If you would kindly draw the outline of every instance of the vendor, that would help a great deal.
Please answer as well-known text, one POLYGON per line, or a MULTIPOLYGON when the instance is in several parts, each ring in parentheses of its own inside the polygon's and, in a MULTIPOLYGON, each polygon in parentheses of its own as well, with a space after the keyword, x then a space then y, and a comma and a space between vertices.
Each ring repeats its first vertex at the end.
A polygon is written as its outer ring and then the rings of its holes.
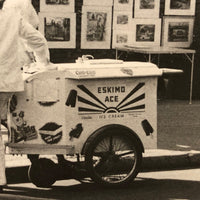
MULTIPOLYGON (((17 12, 21 12, 20 13, 25 20, 31 24, 34 28, 38 28, 39 24, 39 18, 31 2, 31 0, 6 0, 4 4, 3 9, 7 10, 8 9, 16 10, 17 12)), ((26 40, 25 40, 21 38, 19 44, 19 62, 21 66, 22 67, 36 61, 33 51, 27 44, 26 40)))
MULTIPOLYGON (((19 41, 21 37, 26 40, 29 47, 33 49, 39 61, 45 65, 48 69, 49 63, 49 52, 46 40, 41 33, 34 28, 29 23, 25 21, 21 15, 17 10, 7 9, 3 9, 3 5, 6 0, 0 0, 0 44, 1 48, 0 53, 0 117, 5 114, 3 113, 5 109, 4 109, 13 93, 14 92, 19 92, 24 90, 22 75, 18 56, 19 56, 18 52, 19 48, 19 41)), ((5 167, 5 151, 1 133, 0 134, 0 192, 6 184, 5 167)))

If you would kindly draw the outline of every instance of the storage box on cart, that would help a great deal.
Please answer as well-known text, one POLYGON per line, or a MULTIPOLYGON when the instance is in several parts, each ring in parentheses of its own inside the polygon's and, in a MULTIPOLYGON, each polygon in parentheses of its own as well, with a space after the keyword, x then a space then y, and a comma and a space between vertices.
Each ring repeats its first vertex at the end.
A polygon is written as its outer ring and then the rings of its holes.
POLYGON ((117 60, 101 59, 103 60, 90 60, 83 63, 57 64, 57 70, 45 71, 47 70, 40 70, 34 73, 30 69, 24 73, 25 92, 16 93, 12 100, 15 104, 15 109, 10 111, 8 120, 10 132, 9 143, 9 149, 10 153, 32 154, 70 154, 81 153, 89 137, 96 131, 102 127, 109 125, 120 125, 132 130, 139 138, 145 148, 157 148, 157 78, 162 75, 162 70, 152 63, 140 62, 125 62, 117 60))

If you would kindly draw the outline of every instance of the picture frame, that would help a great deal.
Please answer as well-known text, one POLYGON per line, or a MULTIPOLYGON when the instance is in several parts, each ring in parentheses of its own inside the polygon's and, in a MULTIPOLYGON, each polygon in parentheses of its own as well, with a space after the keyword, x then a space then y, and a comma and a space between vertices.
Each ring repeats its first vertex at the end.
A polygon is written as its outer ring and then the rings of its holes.
POLYGON ((74 13, 62 13, 40 12, 39 15, 40 23, 39 27, 39 31, 44 35, 48 43, 49 48, 76 48, 76 14, 74 13))
POLYGON ((159 18, 160 10, 160 0, 135 0, 134 5, 134 18, 159 18))
POLYGON ((113 0, 100 0, 102 1, 98 0, 83 0, 83 5, 96 6, 103 6, 101 5, 106 6, 112 6, 113 4, 113 0))
POLYGON ((191 44, 193 40, 193 33, 194 21, 194 17, 190 17, 176 16, 177 17, 171 16, 164 16, 163 19, 163 26, 162 31, 163 29, 162 38, 162 46, 173 47, 181 47, 186 48, 190 47, 191 44))
POLYGON ((114 29, 113 32, 112 43, 112 47, 113 49, 117 47, 123 47, 124 45, 128 45, 132 42, 130 40, 131 38, 131 33, 130 31, 122 30, 118 30, 114 29))
POLYGON ((111 45, 111 25, 112 7, 100 6, 83 6, 82 8, 82 12, 81 33, 81 48, 84 49, 110 49, 111 45))
POLYGON ((122 10, 123 11, 127 10, 128 11, 132 11, 133 9, 133 0, 114 0, 114 10, 122 10))
POLYGON ((122 11, 114 11, 113 16, 113 29, 124 30, 129 30, 131 25, 132 17, 132 12, 124 11, 126 12, 122 11))
POLYGON ((132 32, 131 43, 132 41, 132 46, 143 47, 161 46, 160 45, 161 35, 161 20, 160 18, 156 19, 138 19, 134 18, 133 20, 132 18, 132 30, 135 30, 132 32))
POLYGON ((196 0, 165 0, 165 15, 189 15, 194 16, 195 14, 195 12, 196 0))
POLYGON ((75 4, 74 0, 40 0, 40 12, 66 12, 64 13, 69 12, 74 12, 75 8, 74 9, 75 5, 75 4))

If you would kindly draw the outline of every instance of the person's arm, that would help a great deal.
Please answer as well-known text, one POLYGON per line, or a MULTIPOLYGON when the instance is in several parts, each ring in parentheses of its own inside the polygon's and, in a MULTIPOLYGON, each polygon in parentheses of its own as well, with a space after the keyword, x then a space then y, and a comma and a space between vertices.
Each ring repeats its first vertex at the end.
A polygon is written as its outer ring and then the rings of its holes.
POLYGON ((27 12, 28 21, 34 28, 38 28, 39 24, 39 19, 34 7, 33 6, 29 0, 28 5, 28 9, 27 10, 28 14, 27 12))
POLYGON ((31 25, 22 18, 21 17, 20 23, 20 27, 19 32, 20 36, 26 40, 28 45, 35 53, 38 61, 44 63, 45 65, 49 64, 49 59, 50 61, 49 55, 49 51, 48 47, 47 42, 43 35, 31 25))

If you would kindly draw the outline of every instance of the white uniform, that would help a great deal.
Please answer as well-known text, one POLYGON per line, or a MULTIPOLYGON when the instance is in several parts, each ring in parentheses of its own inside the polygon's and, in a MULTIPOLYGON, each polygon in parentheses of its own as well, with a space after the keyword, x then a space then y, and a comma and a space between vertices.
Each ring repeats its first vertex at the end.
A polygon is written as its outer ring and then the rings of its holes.
MULTIPOLYGON (((46 64, 49 60, 49 52, 46 40, 41 33, 34 28, 22 18, 21 14, 16 11, 11 10, 0 10, 0 70, 0 112, 2 111, 1 107, 4 106, 8 98, 6 94, 10 93, 24 90, 22 75, 19 62, 18 50, 20 37, 21 37, 27 40, 27 44, 33 49, 37 56, 40 62, 46 64)), ((5 165, 4 158, 5 156, 4 151, 4 147, 2 143, 2 137, 0 132, 0 185, 6 185, 5 170, 5 165)))
MULTIPOLYGON (((28 22, 35 28, 37 28, 39 25, 39 19, 37 14, 33 6, 32 5, 31 0, 6 0, 3 7, 4 10, 11 9, 15 9, 16 11, 20 11, 20 13, 24 19, 28 22)), ((20 66, 22 67, 27 64, 29 64, 34 61, 33 60, 34 56, 33 55, 33 50, 29 48, 28 47, 26 43, 27 42, 22 39, 18 41, 20 42, 19 46, 20 45, 18 52, 19 52, 20 66)))

